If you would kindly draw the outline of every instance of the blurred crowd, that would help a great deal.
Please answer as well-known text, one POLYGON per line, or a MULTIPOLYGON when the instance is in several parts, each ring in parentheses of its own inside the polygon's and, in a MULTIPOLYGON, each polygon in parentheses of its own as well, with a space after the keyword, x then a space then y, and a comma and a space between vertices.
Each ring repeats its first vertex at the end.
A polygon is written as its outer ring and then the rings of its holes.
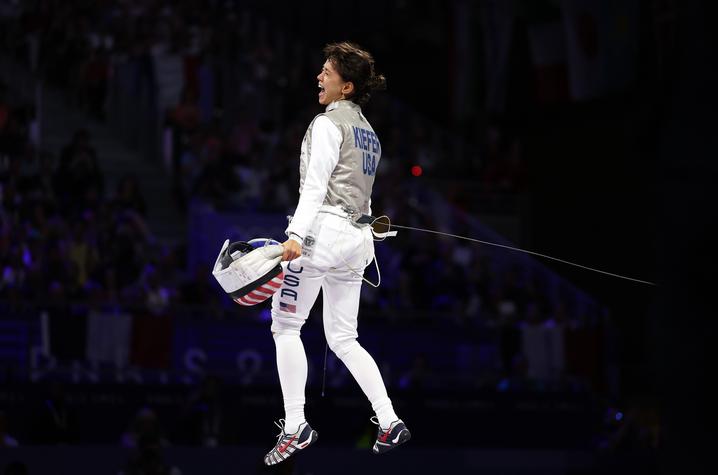
MULTIPOLYGON (((20 22, 7 22, 6 48, 29 63, 48 82, 65 87, 72 101, 100 120, 107 116, 108 97, 122 92, 124 98, 143 99, 165 119, 173 134, 168 147, 179 207, 185 207, 188 200, 199 197, 221 207, 287 208, 292 202, 296 171, 297 146, 310 119, 317 113, 315 77, 322 60, 320 51, 308 46, 254 2, 218 2, 203 0, 70 2, 43 0, 27 6, 18 14, 20 22)), ((401 179, 409 179, 411 166, 421 166, 426 177, 452 179, 452 194, 469 207, 476 193, 468 179, 480 178, 483 191, 516 193, 525 190, 526 170, 519 139, 508 125, 495 120, 475 143, 466 143, 409 108, 380 94, 366 111, 383 141, 384 169, 391 165, 401 179)), ((389 186, 378 182, 378 195, 389 186)))
POLYGON ((197 288, 192 277, 187 278, 181 270, 181 256, 177 249, 157 242, 145 221, 147 205, 133 175, 126 175, 113 190, 104 190, 104 177, 97 154, 87 131, 80 130, 70 139, 57 158, 52 153, 35 150, 27 135, 28 124, 27 105, 15 104, 3 97, 0 104, 6 123, 0 123, 0 187, 1 193, 0 224, 0 259, 2 270, 0 281, 0 298, 5 306, 17 306, 27 302, 44 305, 57 304, 69 301, 85 301, 100 304, 116 302, 135 302, 138 307, 146 306, 149 311, 160 313, 182 295, 191 296, 192 302, 203 303, 202 290, 197 288), (193 288, 186 294, 178 290, 186 286, 193 288))
MULTIPOLYGON (((116 99, 136 98, 160 116, 167 137, 162 146, 177 208, 186 213, 195 202, 223 211, 292 213, 297 197, 299 145, 307 125, 317 112, 315 79, 321 56, 243 2, 188 0, 177 2, 128 0, 82 1, 38 0, 17 13, 19 21, 5 21, 0 37, 2 50, 28 65, 40 77, 65 91, 71 105, 83 109, 93 120, 110 122, 116 99)), ((210 277, 209 264, 187 269, 185 248, 157 240, 146 218, 153 203, 146 201, 136 176, 128 172, 114 189, 108 189, 101 154, 87 129, 76 130, 60 151, 37 148, 35 104, 21 100, 0 83, 0 311, 4 316, 41 310, 50 315, 50 347, 62 362, 85 359, 150 368, 169 368, 171 320, 181 313, 221 318, 228 314, 226 297, 210 277), (103 337, 109 331, 134 353, 107 356, 103 337), (82 345, 72 335, 85 334, 82 345), (108 314, 127 316, 106 320, 108 314)), ((569 295, 551 296, 544 280, 520 264, 499 267, 491 250, 419 233, 376 245, 383 283, 378 289, 364 288, 361 311, 362 320, 450 326, 459 332, 480 330, 492 336, 498 354, 491 374, 485 377, 497 391, 605 389, 605 318, 580 313, 569 295)), ((492 123, 478 142, 466 144, 386 95, 377 95, 365 111, 382 140, 382 157, 373 197, 373 209, 402 223, 441 230, 446 217, 434 214, 433 198, 422 191, 430 179, 452 179, 453 187, 440 190, 452 208, 471 213, 480 205, 506 211, 511 198, 526 190, 528 173, 519 136, 503 123, 492 123), (410 169, 419 165, 424 175, 412 177, 410 169)), ((118 443, 139 450, 125 473, 135 473, 139 464, 161 463, 160 448, 172 443, 211 446, 220 444, 224 417, 219 399, 219 381, 210 377, 188 395, 181 419, 170 436, 162 431, 156 412, 144 406, 132 417, 118 443)), ((657 415, 634 410, 608 412, 598 447, 617 448, 634 444, 656 447, 657 415)), ((53 388, 37 414, 38 443, 73 443, 72 410, 59 386, 53 388)), ((399 370, 391 384, 406 391, 435 390, 442 385, 429 355, 421 354, 399 370)), ((0 412, 0 446, 18 445, 0 412)), ((470 235, 471 227, 457 219, 451 232, 470 235)), ((371 266, 367 278, 377 278, 371 266)))
MULTIPOLYGON (((186 211, 193 201, 211 204, 217 210, 291 212, 297 200, 298 150, 306 125, 318 111, 314 94, 316 70, 322 58, 248 6, 237 2, 187 0, 182 2, 138 1, 70 2, 46 0, 28 4, 2 39, 5 51, 25 61, 40 77, 66 91, 71 102, 97 120, 106 120, 112 92, 142 98, 162 115, 169 138, 165 144, 177 207, 186 211)), ((120 304, 138 314, 171 315, 182 304, 220 315, 221 295, 208 277, 208 267, 186 270, 184 248, 167 246, 155 238, 146 221, 148 207, 134 175, 128 173, 114 190, 107 190, 100 157, 87 130, 78 130, 56 154, 33 146, 33 104, 14 104, 6 87, 0 97, 0 185, 2 189, 0 260, 2 267, 0 298, 4 305, 33 300, 60 308, 73 302, 104 311, 120 304)), ((592 322, 562 301, 551 301, 539 279, 520 268, 496 271, 490 252, 416 233, 410 240, 388 241, 376 247, 382 271, 382 287, 364 293, 363 318, 410 319, 418 323, 439 317, 450 324, 499 328, 502 339, 502 367, 506 375, 520 370, 521 334, 536 324, 549 333, 557 326, 578 328, 592 322)), ((425 177, 410 177, 411 165, 420 165, 425 175, 438 178, 460 176, 481 185, 482 192, 520 193, 527 182, 520 140, 498 124, 490 126, 483 142, 461 149, 469 155, 459 162, 453 154, 456 141, 435 125, 381 94, 367 107, 367 114, 382 138, 383 156, 373 198, 373 209, 435 229, 442 223, 432 213, 431 197, 421 192, 425 177)), ((462 189, 460 181, 443 195, 457 209, 471 210, 476 196, 462 189)))

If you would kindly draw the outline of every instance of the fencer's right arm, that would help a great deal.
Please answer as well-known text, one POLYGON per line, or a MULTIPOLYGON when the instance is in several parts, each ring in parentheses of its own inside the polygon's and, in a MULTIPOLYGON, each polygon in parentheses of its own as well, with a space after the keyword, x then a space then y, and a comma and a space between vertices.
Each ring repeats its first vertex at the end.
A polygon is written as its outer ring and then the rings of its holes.
POLYGON ((339 160, 339 153, 342 140, 342 135, 337 126, 326 116, 319 116, 313 123, 311 137, 311 150, 308 159, 307 168, 303 186, 300 192, 300 199, 293 217, 286 231, 288 237, 297 236, 298 239, 303 240, 311 226, 321 205, 323 204, 327 191, 328 182, 339 160))

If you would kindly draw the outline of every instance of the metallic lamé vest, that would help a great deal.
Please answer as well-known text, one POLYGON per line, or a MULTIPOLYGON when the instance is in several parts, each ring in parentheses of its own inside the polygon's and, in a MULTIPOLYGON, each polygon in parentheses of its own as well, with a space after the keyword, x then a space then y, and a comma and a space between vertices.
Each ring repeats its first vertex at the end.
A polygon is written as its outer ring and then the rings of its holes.
POLYGON ((361 107, 350 101, 342 100, 329 105, 327 112, 318 115, 309 126, 302 141, 300 160, 300 194, 304 184, 308 162, 312 159, 311 133, 316 118, 323 115, 330 119, 338 128, 342 135, 338 162, 328 182, 327 193, 323 204, 340 207, 350 214, 368 214, 371 193, 376 171, 381 155, 381 146, 371 126, 361 113, 361 107))

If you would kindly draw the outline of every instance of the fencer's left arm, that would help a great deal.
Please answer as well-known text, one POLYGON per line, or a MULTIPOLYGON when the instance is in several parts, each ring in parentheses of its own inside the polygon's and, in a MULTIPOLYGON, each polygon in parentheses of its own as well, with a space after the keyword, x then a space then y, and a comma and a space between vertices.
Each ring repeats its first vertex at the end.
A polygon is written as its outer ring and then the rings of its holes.
POLYGON ((301 240, 306 236, 325 198, 329 180, 339 160, 339 153, 342 140, 342 135, 337 126, 326 116, 319 116, 314 122, 312 129, 311 141, 311 149, 304 182, 297 207, 291 222, 286 231, 290 238, 296 237, 301 240))

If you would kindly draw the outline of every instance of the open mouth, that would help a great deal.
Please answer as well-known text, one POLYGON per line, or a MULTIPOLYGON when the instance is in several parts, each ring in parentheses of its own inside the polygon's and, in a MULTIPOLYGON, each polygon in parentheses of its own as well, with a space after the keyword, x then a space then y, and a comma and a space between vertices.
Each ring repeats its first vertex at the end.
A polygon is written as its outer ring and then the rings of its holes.
POLYGON ((318 94, 318 97, 321 99, 326 94, 325 89, 322 85, 323 84, 319 83, 318 86, 320 90, 318 94))

